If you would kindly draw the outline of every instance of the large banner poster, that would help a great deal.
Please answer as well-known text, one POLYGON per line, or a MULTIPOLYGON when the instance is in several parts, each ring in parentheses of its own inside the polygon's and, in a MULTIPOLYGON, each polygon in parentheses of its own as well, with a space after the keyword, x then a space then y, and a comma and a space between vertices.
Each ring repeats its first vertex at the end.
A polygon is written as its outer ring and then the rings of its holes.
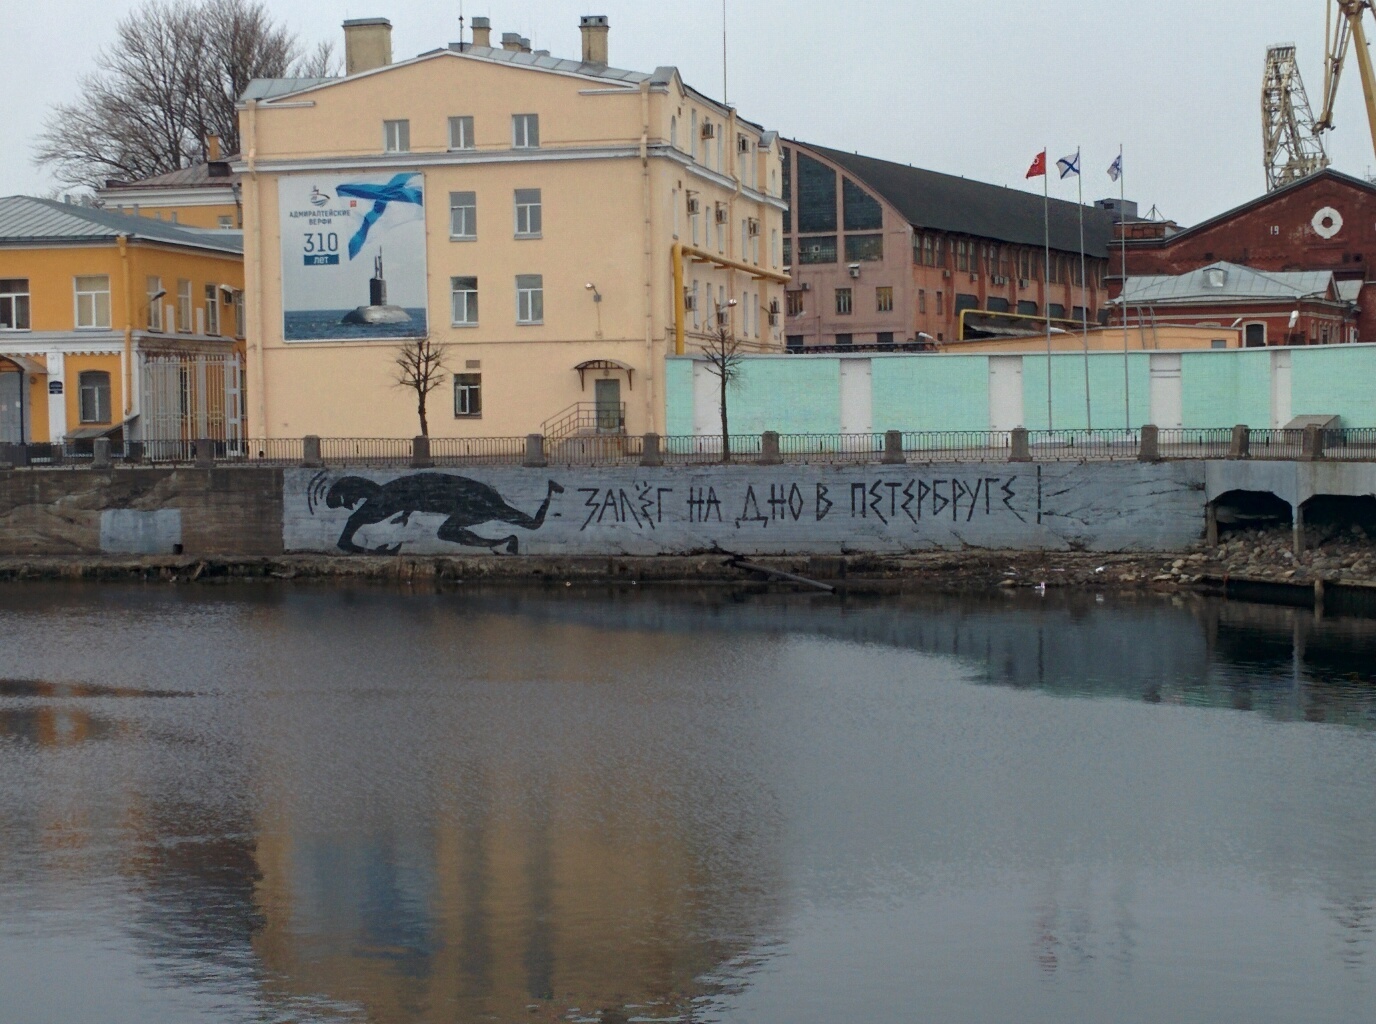
POLYGON ((416 171, 395 174, 340 177, 301 175, 279 178, 279 203, 282 252, 283 336, 285 341, 385 339, 423 337, 427 332, 426 244, 422 175, 416 171))

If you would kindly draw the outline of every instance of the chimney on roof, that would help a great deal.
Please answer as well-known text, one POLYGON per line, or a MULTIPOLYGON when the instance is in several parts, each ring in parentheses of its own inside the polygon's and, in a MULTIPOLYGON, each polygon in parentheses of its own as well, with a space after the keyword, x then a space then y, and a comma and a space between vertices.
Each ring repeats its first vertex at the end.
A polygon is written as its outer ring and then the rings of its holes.
POLYGON ((472 19, 472 46, 491 47, 491 29, 489 17, 478 16, 472 19))
POLYGON ((503 50, 515 52, 530 52, 530 45, 529 40, 516 33, 509 32, 503 33, 501 41, 503 50))
POLYGON ((207 163, 213 163, 221 160, 221 146, 220 139, 218 135, 211 134, 206 137, 206 157, 207 163))
POLYGON ((608 17, 604 15, 587 15, 580 18, 580 30, 582 38, 582 59, 584 63, 604 65, 608 64, 608 45, 609 23, 608 17))
POLYGON ((351 75, 392 64, 391 25, 387 18, 361 18, 343 21, 345 37, 345 74, 351 75))

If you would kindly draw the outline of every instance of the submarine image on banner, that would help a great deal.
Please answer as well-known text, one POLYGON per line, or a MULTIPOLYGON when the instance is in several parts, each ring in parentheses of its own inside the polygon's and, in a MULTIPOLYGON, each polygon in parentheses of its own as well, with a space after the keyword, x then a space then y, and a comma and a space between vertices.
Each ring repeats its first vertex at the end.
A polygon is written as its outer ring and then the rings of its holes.
POLYGON ((388 324, 409 323, 412 318, 406 310, 398 306, 388 304, 386 282, 384 275, 382 254, 380 248, 374 264, 374 274, 369 283, 369 303, 365 306, 359 306, 345 315, 341 322, 349 324, 388 324))

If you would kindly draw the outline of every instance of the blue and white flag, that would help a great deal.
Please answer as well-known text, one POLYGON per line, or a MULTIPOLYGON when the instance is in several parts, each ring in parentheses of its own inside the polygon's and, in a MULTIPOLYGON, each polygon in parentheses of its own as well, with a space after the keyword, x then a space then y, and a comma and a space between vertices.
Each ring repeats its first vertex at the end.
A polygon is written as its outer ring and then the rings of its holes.
POLYGON ((1107 171, 1108 175, 1112 181, 1117 182, 1122 174, 1122 154, 1119 155, 1110 166, 1107 171))
POLYGON ((1080 152, 1077 148, 1077 152, 1073 156, 1069 156, 1062 158, 1057 161, 1057 166, 1060 172, 1060 178, 1063 179, 1071 175, 1080 175, 1080 152))

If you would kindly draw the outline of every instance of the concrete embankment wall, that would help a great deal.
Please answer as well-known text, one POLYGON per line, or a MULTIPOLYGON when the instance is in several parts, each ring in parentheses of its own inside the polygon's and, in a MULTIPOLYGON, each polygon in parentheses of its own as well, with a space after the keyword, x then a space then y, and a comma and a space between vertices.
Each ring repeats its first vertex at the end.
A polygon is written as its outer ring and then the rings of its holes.
POLYGON ((0 471, 0 555, 94 555, 103 554, 272 555, 292 552, 438 554, 506 553, 551 556, 687 554, 715 550, 744 554, 885 554, 970 547, 1018 550, 1173 551, 1200 541, 1205 526, 1205 463, 1167 463, 969 463, 911 466, 757 466, 424 470, 219 468, 0 471))

